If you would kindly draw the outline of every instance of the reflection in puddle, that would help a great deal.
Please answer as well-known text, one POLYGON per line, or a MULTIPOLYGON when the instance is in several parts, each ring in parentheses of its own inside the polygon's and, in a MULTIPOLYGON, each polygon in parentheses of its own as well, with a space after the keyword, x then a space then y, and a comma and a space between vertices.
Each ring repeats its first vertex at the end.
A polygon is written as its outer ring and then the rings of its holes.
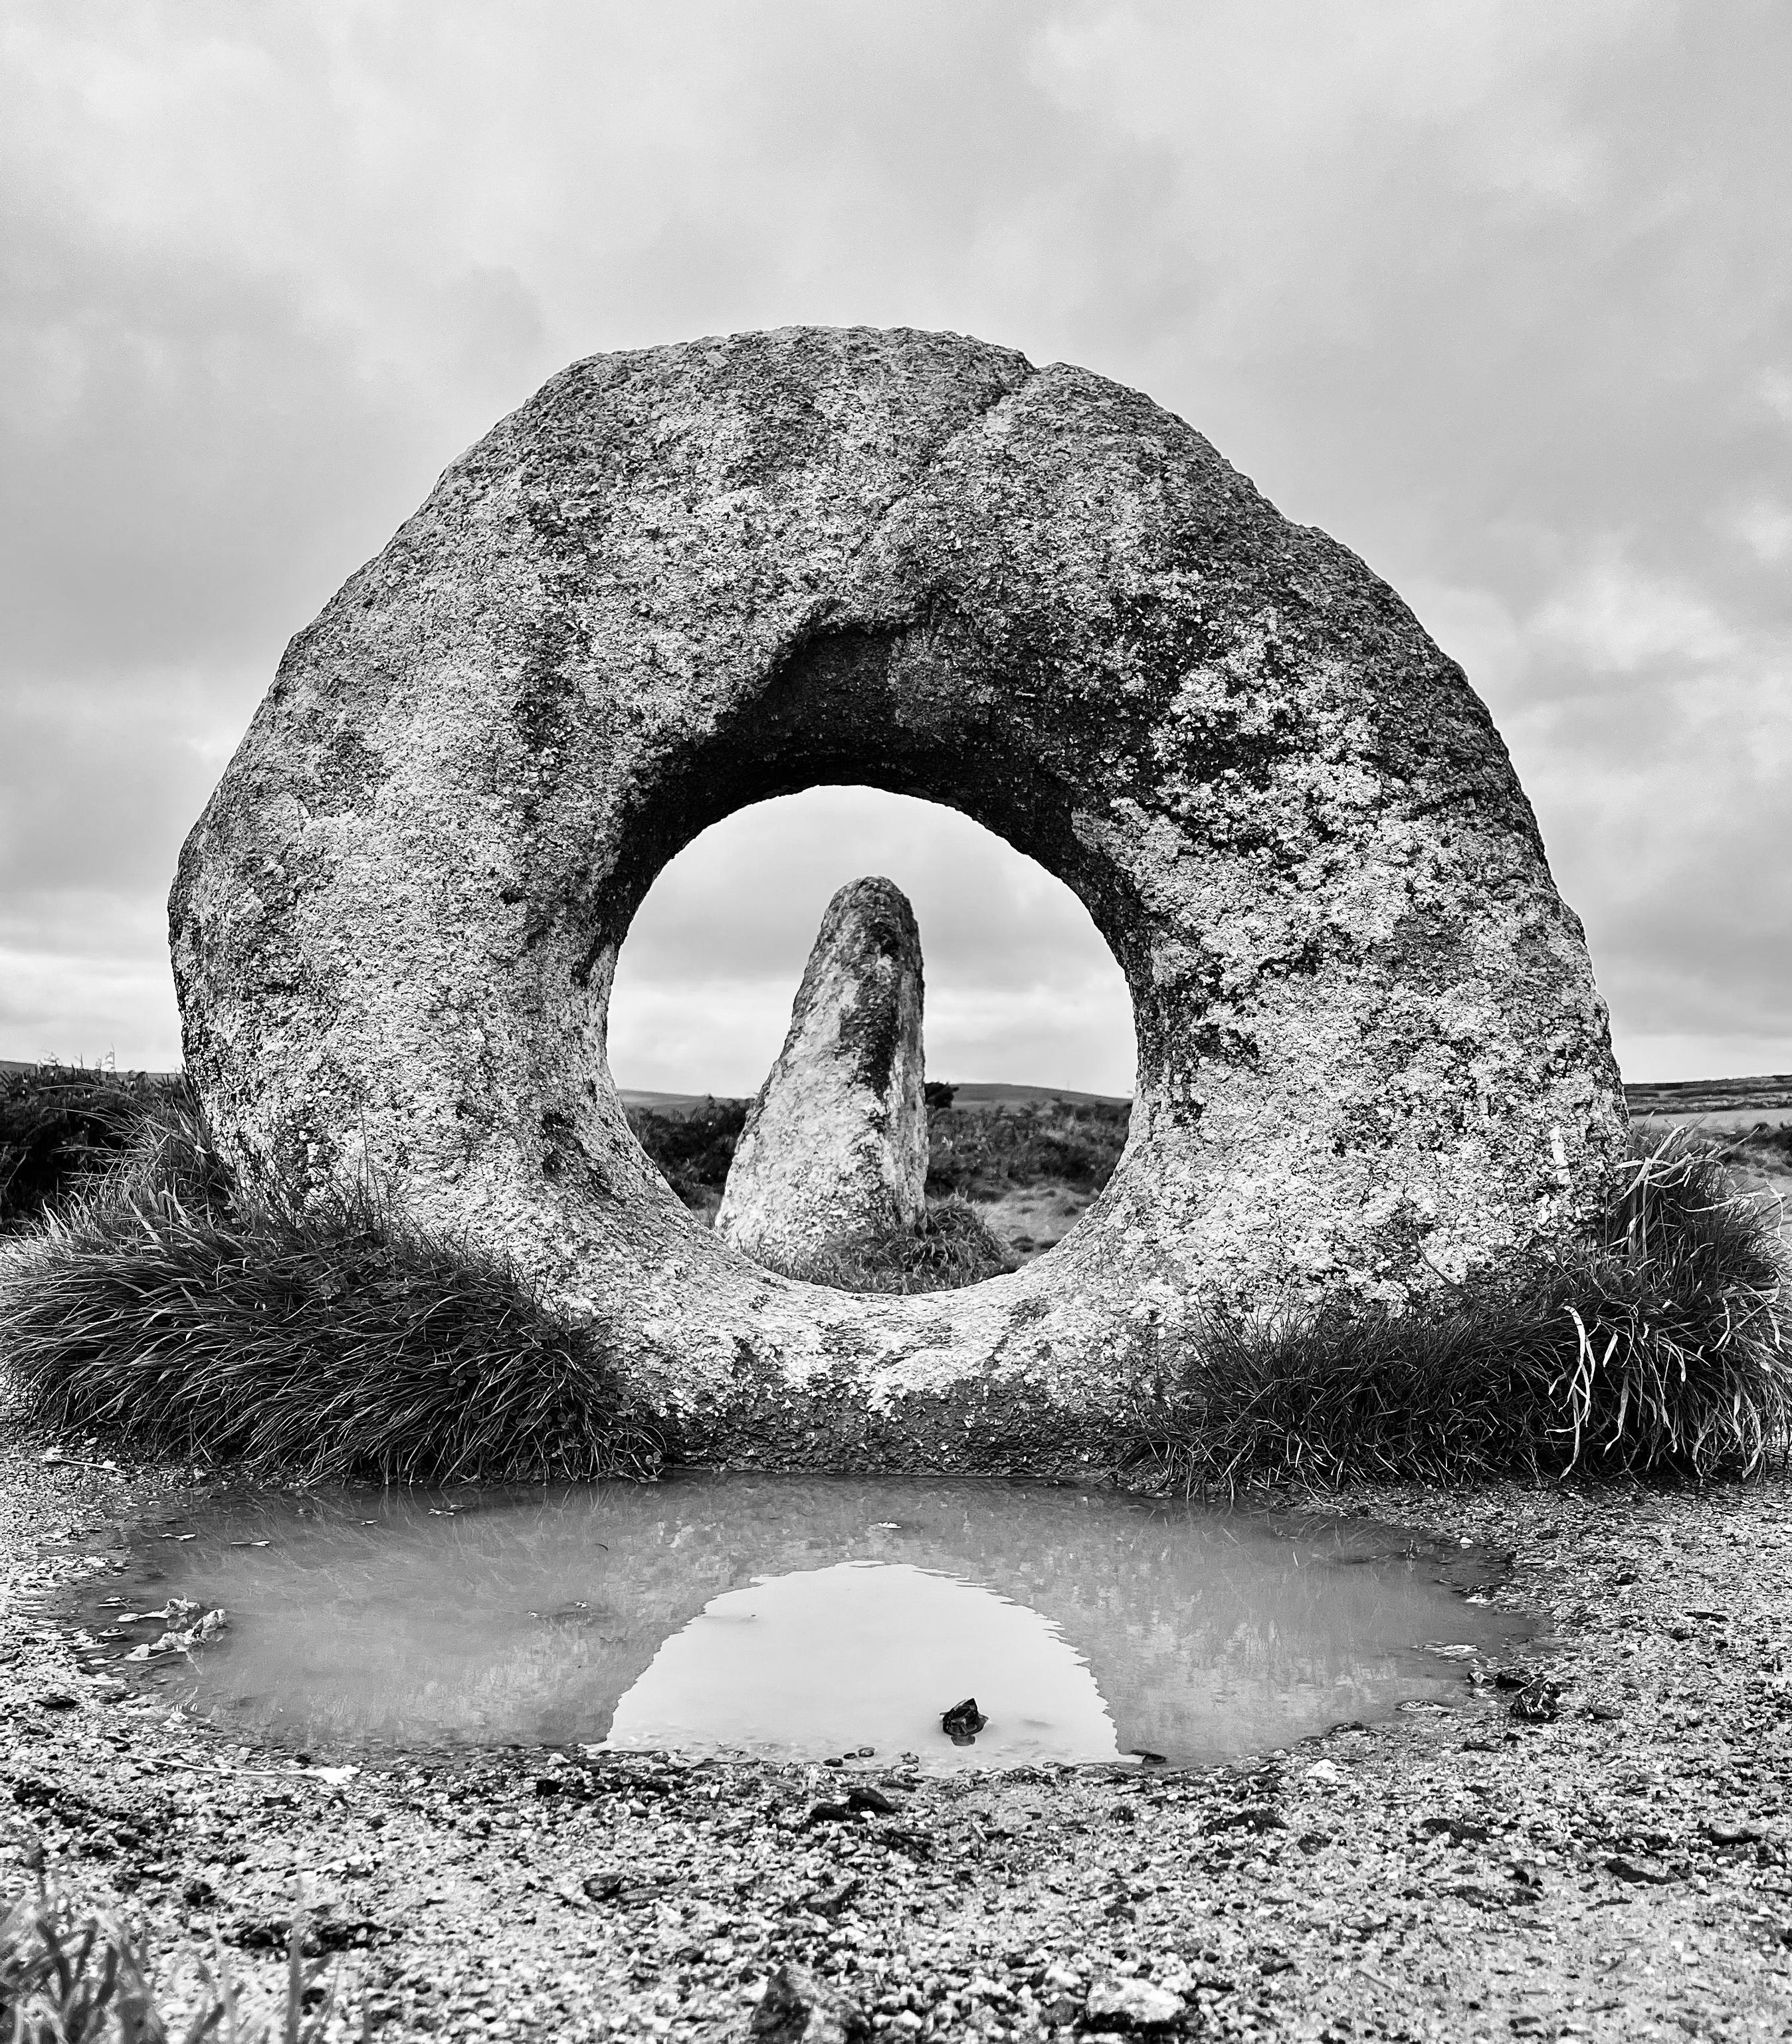
POLYGON ((814 1756, 844 1754, 866 1744, 886 1757, 938 1745, 943 1708, 972 1693, 988 1721, 973 1758, 983 1765, 1019 1764, 1046 1758, 1093 1761, 1119 1758, 1115 1728, 1087 1664, 1049 1620, 986 1588, 905 1563, 850 1562, 774 1578, 719 1596, 667 1643, 618 1704, 609 1738, 612 1746, 814 1756))
POLYGON ((174 1541, 148 1527, 134 1540, 135 1573, 83 1589, 79 1614, 122 1664, 141 1629, 112 1621, 180 1596, 231 1614, 225 1633, 151 1669, 162 1693, 221 1723, 305 1744, 582 1743, 819 1759, 865 1747, 943 1767, 1112 1758, 1146 1750, 1188 1762, 1267 1750, 1338 1722, 1463 1694, 1465 1658, 1498 1650, 1528 1628, 1511 1614, 1464 1600, 1498 1572, 1362 1520, 1218 1512, 1191 1504, 1006 1481, 735 1475, 665 1481, 435 1493, 347 1489, 224 1500, 192 1513, 174 1541), (953 1745, 941 1714, 973 1695, 988 1723, 971 1746, 953 1745))

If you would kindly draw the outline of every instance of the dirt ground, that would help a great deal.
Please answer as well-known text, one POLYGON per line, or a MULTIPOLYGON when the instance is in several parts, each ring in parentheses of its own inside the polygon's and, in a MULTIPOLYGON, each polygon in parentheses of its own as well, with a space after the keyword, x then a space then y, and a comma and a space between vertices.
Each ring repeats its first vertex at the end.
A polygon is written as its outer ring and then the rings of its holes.
POLYGON ((186 1472, 60 1466, 0 1424, 0 1904, 25 1889, 36 1850, 68 1902, 117 1910, 146 1931, 163 1975, 178 1980, 218 1933, 244 1975, 272 1985, 286 1925, 301 1892, 340 1969, 347 2034, 481 2038, 743 2037, 769 1974, 784 1961, 810 1967, 892 2038, 1112 2034, 1126 2015, 1171 2016, 1169 2034, 1310 2039, 1785 2036, 1792 2033, 1792 1815, 1786 1800, 1792 1739, 1792 1481, 1690 1495, 1505 1488, 1460 1496, 1420 1490, 1353 1491, 1341 1505, 1514 1554, 1509 1597, 1533 1603, 1548 1628, 1524 1658, 1563 1685, 1553 1722, 1521 1722, 1491 1668, 1465 1667, 1459 1705, 1426 1707, 1210 1771, 1038 1769, 942 1781, 866 1761, 852 1772, 504 1750, 458 1765, 431 1756, 332 1771, 339 1755, 248 1749, 118 1685, 97 1650, 52 1621, 44 1600, 70 1577, 116 1566, 128 1521, 186 1494, 186 1472), (892 1812, 842 1810, 850 1786, 876 1788, 892 1812))

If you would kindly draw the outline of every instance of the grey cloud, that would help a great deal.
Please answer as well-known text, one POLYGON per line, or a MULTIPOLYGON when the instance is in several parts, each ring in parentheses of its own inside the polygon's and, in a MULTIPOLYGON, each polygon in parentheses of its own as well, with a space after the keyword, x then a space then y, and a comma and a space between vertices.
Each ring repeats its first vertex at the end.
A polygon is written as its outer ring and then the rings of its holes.
MULTIPOLYGON (((1324 524, 1406 593, 1488 697, 1530 789, 1564 887, 1586 919, 1621 1039, 1694 1062, 1792 1047, 1792 882, 1774 847, 1785 802, 1792 478, 1792 275, 1782 254, 1792 148, 1782 102, 1792 21, 1772 1, 1452 6, 927 0, 900 10, 574 4, 345 10, 208 0, 21 0, 0 18, 0 1055, 82 1012, 43 961, 80 955, 92 1000, 158 1043, 171 1030, 159 904, 181 830, 289 636, 387 536, 458 451, 563 361, 594 350, 796 319, 950 325, 1134 382, 1191 420, 1291 515, 1324 524), (83 918, 117 952, 62 940, 83 918)), ((1076 1040, 1073 1005, 1107 967, 1010 873, 963 854, 957 889, 938 889, 929 943, 965 1035, 1047 1062, 1076 1040)), ((861 870, 800 824, 762 848, 769 893, 721 886, 679 902, 676 875, 631 940, 639 984, 694 1009, 711 966, 774 1009, 834 879, 861 870)), ((904 841, 919 898, 959 855, 950 828, 904 841)), ((679 1041, 694 1068, 734 1055, 723 1017, 679 1041)))

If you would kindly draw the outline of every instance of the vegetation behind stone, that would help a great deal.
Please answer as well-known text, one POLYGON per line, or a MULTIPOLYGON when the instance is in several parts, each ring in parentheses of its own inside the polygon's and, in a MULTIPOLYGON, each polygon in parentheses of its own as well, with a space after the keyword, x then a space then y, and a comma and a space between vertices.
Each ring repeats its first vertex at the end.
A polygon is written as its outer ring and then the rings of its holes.
MULTIPOLYGON (((1058 1181, 1080 1192, 1098 1192, 1111 1177, 1125 1145, 1131 1109, 1126 1104, 1044 1102, 982 1109, 952 1105, 952 1089, 934 1083, 928 1086, 929 1155, 927 1186, 929 1198, 993 1199, 1014 1187, 1058 1181)), ((749 1102, 711 1098, 682 1112, 642 1108, 629 1110, 628 1123, 650 1159, 688 1206, 698 1212, 712 1211, 718 1202, 749 1102)))
POLYGON ((747 1100, 708 1097, 698 1106, 679 1113, 637 1107, 627 1112, 628 1124, 644 1151, 686 1206, 700 1213, 713 1213, 718 1205, 750 1103, 747 1100))
POLYGON ((965 1199, 994 1199, 1012 1187, 1055 1180, 1079 1192, 1097 1193, 1111 1178, 1125 1146, 1131 1115, 1129 1104, 1046 1102, 985 1110, 953 1107, 929 1113, 930 1157, 927 1188, 931 1195, 952 1194, 965 1199))
POLYGON ((28 1224, 62 1202, 86 1181, 109 1167, 132 1143, 146 1113, 159 1101, 186 1097, 185 1083, 178 1079, 48 1063, 0 1070, 0 1232, 28 1224))

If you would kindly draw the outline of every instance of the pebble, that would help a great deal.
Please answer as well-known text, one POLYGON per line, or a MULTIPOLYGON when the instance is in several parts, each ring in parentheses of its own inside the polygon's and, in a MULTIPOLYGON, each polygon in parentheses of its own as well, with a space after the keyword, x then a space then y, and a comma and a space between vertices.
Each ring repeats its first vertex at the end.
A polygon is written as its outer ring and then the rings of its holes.
POLYGON ((1186 2004, 1180 1996, 1161 1986, 1136 1978, 1100 1981, 1092 1985, 1086 2001, 1085 2023, 1090 2027, 1109 2027, 1126 2031, 1168 2029, 1179 2023, 1186 2012, 1186 2004))

